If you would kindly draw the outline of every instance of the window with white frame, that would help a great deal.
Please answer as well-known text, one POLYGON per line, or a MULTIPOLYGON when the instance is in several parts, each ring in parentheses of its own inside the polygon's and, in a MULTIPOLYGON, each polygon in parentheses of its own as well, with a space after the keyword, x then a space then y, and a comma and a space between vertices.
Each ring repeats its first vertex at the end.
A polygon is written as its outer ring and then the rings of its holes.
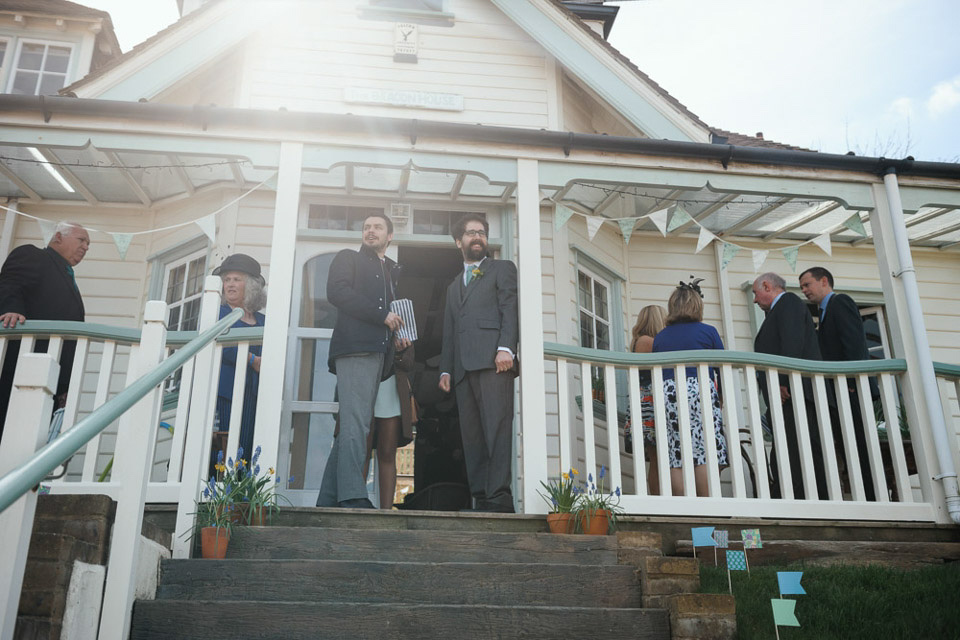
POLYGON ((169 331, 197 331, 206 265, 206 251, 204 250, 177 260, 166 265, 164 283, 164 299, 168 306, 168 318, 167 327, 169 331))
POLYGON ((610 283, 595 274, 581 267, 578 271, 578 294, 580 341, 582 347, 610 350, 610 283))
POLYGON ((0 38, 0 78, 3 78, 3 73, 8 56, 9 43, 6 39, 0 38))
POLYGON ((16 60, 12 62, 8 93, 23 95, 54 95, 67 84, 67 79, 73 48, 71 44, 59 42, 48 42, 22 40, 19 45, 16 60))

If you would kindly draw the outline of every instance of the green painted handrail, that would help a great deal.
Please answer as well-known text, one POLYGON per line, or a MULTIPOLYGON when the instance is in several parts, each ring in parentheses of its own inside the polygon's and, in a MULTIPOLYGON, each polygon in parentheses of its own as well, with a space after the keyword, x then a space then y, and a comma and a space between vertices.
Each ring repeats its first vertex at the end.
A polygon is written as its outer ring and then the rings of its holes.
POLYGON ((842 374, 853 375, 863 373, 901 373, 907 370, 905 359, 893 359, 841 362, 808 360, 748 352, 721 350, 697 350, 642 354, 610 351, 551 343, 544 343, 544 355, 553 357, 589 362, 600 365, 651 367, 657 365, 665 366, 707 364, 717 365, 726 364, 751 365, 764 368, 773 368, 809 374, 837 375, 842 374))
POLYGON ((936 375, 951 378, 960 378, 960 365, 955 365, 937 362, 933 362, 936 375))
POLYGON ((147 374, 143 376, 81 420, 73 427, 35 453, 30 459, 7 474, 0 479, 0 511, 4 510, 25 493, 42 481, 53 469, 62 464, 94 437, 129 409, 148 393, 242 316, 242 309, 235 309, 209 329, 174 353, 147 374))
MULTIPOLYGON (((13 329, 0 329, 0 338, 18 338, 25 335, 44 337, 58 336, 70 339, 83 338, 114 341, 127 344, 139 344, 141 337, 141 330, 92 323, 69 321, 49 321, 29 320, 13 329)), ((256 342, 262 340, 264 327, 252 327, 250 328, 232 328, 216 338, 218 343, 230 343, 246 341, 256 342)), ((168 331, 167 346, 178 347, 186 344, 198 336, 198 331, 168 331)))

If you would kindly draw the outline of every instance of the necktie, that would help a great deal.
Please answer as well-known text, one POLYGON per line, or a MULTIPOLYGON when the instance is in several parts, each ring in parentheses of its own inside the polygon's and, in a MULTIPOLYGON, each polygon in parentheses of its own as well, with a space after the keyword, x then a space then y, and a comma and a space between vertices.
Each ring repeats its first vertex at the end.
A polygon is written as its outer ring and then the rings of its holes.
POLYGON ((468 265, 466 268, 465 285, 467 285, 471 282, 474 277, 474 273, 473 272, 476 267, 475 265, 468 265))
POLYGON ((78 286, 76 282, 74 270, 72 266, 68 265, 67 265, 66 269, 72 280, 74 286, 77 291, 79 292, 79 290, 78 286))

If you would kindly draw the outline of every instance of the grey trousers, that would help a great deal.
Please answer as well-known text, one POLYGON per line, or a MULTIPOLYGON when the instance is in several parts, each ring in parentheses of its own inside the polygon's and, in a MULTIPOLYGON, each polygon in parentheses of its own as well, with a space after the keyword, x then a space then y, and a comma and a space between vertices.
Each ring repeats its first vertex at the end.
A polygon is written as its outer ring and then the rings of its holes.
POLYGON ((467 372, 456 388, 463 448, 471 494, 477 502, 477 507, 513 507, 511 484, 512 450, 512 432, 515 376, 511 373, 498 373, 493 369, 467 372))
POLYGON ((372 423, 375 403, 383 365, 384 353, 363 353, 343 356, 336 359, 337 389, 339 404, 339 434, 335 439, 323 476, 317 506, 334 507, 346 500, 368 497, 365 479, 362 472, 366 456, 367 437, 372 423))

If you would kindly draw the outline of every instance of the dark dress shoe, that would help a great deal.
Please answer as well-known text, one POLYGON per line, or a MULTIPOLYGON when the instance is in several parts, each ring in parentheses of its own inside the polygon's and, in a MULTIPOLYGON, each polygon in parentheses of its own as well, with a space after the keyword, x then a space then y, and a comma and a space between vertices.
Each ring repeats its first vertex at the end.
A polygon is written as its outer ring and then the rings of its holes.
POLYGON ((369 499, 364 497, 365 498, 357 498, 345 500, 338 503, 338 507, 342 508, 365 509, 375 509, 375 507, 369 499))

